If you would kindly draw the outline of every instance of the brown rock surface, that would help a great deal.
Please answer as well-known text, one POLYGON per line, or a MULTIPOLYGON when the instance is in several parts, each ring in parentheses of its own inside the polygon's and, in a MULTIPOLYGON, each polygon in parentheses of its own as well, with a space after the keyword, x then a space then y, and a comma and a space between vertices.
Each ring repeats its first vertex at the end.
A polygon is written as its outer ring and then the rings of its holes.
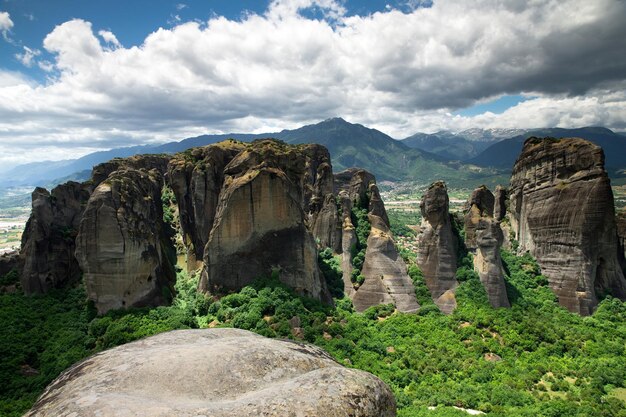
POLYGON ((475 230, 480 219, 484 217, 493 217, 495 201, 494 195, 488 190, 486 186, 483 185, 474 190, 466 205, 465 209, 466 213, 464 217, 465 244, 468 249, 476 249, 476 239, 475 230))
POLYGON ((507 207, 508 195, 508 190, 500 185, 497 185, 495 190, 494 197, 495 202, 494 205, 493 215, 496 221, 501 221, 506 218, 507 207))
POLYGON ((109 161, 96 165, 92 170, 91 178, 90 182, 95 189, 101 182, 105 180, 114 172, 122 168, 129 169, 142 169, 147 170, 156 169, 161 175, 165 174, 171 156, 167 155, 155 155, 148 154, 144 155, 136 155, 126 158, 115 158, 109 161))
POLYGON ((23 267, 21 263, 21 259, 18 252, 14 251, 15 252, 5 253, 0 256, 0 277, 4 276, 13 270, 22 271, 23 267))
POLYGON ((407 271, 407 266, 397 251, 388 226, 382 218, 373 214, 368 214, 371 225, 371 231, 367 241, 367 248, 362 271, 365 281, 352 296, 353 304, 356 311, 363 311, 373 305, 393 303, 398 311, 405 312, 416 312, 420 308, 415 295, 415 289, 407 271))
POLYGON ((292 416, 333 417, 355 416, 366 417, 392 417, 396 415, 396 406, 392 392, 381 380, 370 374, 359 370, 343 368, 321 349, 307 344, 269 339, 240 329, 205 329, 201 330, 181 330, 164 333, 124 345, 95 355, 73 366, 49 385, 37 402, 24 417, 109 417, 120 416, 145 417, 199 417, 203 416, 222 417, 292 416))
POLYGON ((75 246, 75 238, 78 230, 81 217, 90 192, 90 186, 73 182, 69 182, 54 188, 51 193, 42 188, 36 188, 32 194, 32 211, 23 233, 21 247, 21 255, 23 259, 23 269, 21 279, 22 287, 26 294, 44 293, 54 288, 58 288, 78 282, 80 278, 80 270, 74 254, 75 246))
POLYGON ((162 176, 157 170, 120 169, 112 174, 95 189, 87 204, 76 241, 76 256, 83 272, 88 298, 94 301, 99 313, 114 309, 168 303, 168 293, 175 276, 172 260, 168 255, 173 249, 171 241, 166 237, 161 200, 162 176))
POLYGON ((344 293, 352 299, 355 309, 360 312, 374 305, 393 303, 400 312, 416 312, 420 307, 415 296, 415 289, 407 271, 406 265, 398 253, 390 231, 388 217, 373 175, 364 170, 353 168, 338 173, 335 177, 335 189, 338 193, 342 212, 342 265, 344 285, 344 293), (371 230, 367 240, 364 263, 361 272, 366 280, 356 289, 351 281, 353 249, 358 242, 351 216, 352 207, 364 207, 368 208, 368 218, 371 225, 371 230))
POLYGON ((503 241, 503 233, 497 221, 490 217, 481 217, 478 222, 475 228, 475 234, 476 248, 473 261, 475 270, 478 274, 487 294, 490 303, 494 308, 505 307, 510 307, 507 295, 502 263, 500 255, 500 251, 503 241))
POLYGON ((621 210, 623 211, 618 212, 616 217, 616 221, 618 237, 618 242, 620 247, 623 254, 622 261, 622 266, 623 270, 626 270, 626 210, 621 210))
POLYGON ((319 178, 315 175, 311 178, 309 154, 317 154, 318 145, 289 146, 273 140, 260 140, 248 145, 232 159, 224 169, 225 176, 212 228, 204 253, 204 267, 199 287, 203 292, 218 289, 236 290, 260 277, 271 275, 273 271, 278 271, 280 280, 301 294, 328 302, 332 300, 317 264, 317 250, 314 238, 307 226, 308 216, 305 211, 314 203, 319 178))
POLYGON ((182 239, 187 252, 187 268, 190 272, 200 267, 204 254, 204 250, 213 224, 224 179, 224 168, 239 152, 245 148, 244 144, 234 141, 226 141, 219 144, 196 148, 177 154, 170 161, 167 172, 168 182, 175 195, 178 206, 182 239))
POLYGON ((616 256, 618 252, 614 204, 610 182, 604 167, 604 155, 601 148, 587 141, 577 138, 553 139, 528 138, 525 143, 521 154, 514 167, 510 187, 510 215, 511 225, 519 244, 519 251, 529 251, 537 260, 551 287, 558 297, 560 304, 570 310, 584 315, 591 314, 597 304, 599 295, 609 293, 622 299, 626 299, 626 282, 616 256))
POLYGON ((456 277, 458 242, 452 230, 449 212, 449 200, 445 183, 439 181, 432 184, 424 195, 420 207, 422 215, 422 222, 418 239, 418 245, 417 262, 423 274, 426 284, 430 291, 432 297, 439 309, 446 314, 450 314, 456 307, 454 292, 458 284, 456 277))

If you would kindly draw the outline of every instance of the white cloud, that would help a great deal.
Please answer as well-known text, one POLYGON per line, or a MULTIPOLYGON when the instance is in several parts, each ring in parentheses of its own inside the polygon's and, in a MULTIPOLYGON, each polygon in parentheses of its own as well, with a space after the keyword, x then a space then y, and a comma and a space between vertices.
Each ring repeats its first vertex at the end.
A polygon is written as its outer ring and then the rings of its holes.
POLYGON ((400 138, 416 132, 475 127, 525 127, 602 125, 626 130, 626 26, 626 3, 620 0, 551 0, 530 2, 491 0, 438 0, 428 8, 420 7, 406 14, 395 9, 366 16, 347 16, 341 2, 329 0, 274 0, 263 15, 248 14, 239 22, 216 16, 204 23, 189 22, 151 33, 141 45, 123 47, 111 31, 99 30, 84 20, 73 20, 57 26, 44 40, 44 47, 54 60, 36 63, 56 77, 43 85, 0 84, 0 146, 0 164, 11 152, 23 155, 26 148, 54 146, 84 150, 184 138, 195 134, 289 128, 335 116, 374 127, 400 138), (472 117, 455 116, 453 111, 500 95, 522 93, 535 97, 497 115, 488 113, 472 117), (314 8, 328 19, 305 19, 301 11, 314 8))
POLYGON ((186 9, 184 8, 188 8, 188 6, 186 4, 182 3, 177 3, 179 4, 176 4, 175 8, 180 11, 181 10, 186 9))
POLYGON ((23 52, 15 54, 16 59, 18 59, 24 66, 28 67, 32 67, 35 62, 35 58, 41 54, 41 51, 36 49, 32 49, 23 45, 23 52))
POLYGON ((10 15, 8 12, 4 12, 0 11, 0 32, 5 40, 9 40, 8 34, 11 30, 13 28, 14 24, 10 17, 10 15))
POLYGON ((119 42, 117 38, 111 31, 101 30, 98 33, 101 38, 108 44, 114 46, 112 47, 118 48, 122 47, 121 43, 119 42))

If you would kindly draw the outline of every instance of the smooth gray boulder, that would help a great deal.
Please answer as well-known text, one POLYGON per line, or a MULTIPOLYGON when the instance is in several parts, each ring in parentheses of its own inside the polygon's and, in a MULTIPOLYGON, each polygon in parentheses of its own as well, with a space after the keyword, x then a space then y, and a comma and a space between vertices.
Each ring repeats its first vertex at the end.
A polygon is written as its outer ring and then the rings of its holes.
POLYGON ((321 349, 311 345, 270 339, 240 329, 205 329, 172 331, 121 346, 95 355, 73 366, 50 384, 37 402, 24 417, 171 417, 279 416, 338 417, 350 416, 371 417, 391 417, 396 415, 396 404, 390 389, 377 377, 362 371, 344 368, 321 349))

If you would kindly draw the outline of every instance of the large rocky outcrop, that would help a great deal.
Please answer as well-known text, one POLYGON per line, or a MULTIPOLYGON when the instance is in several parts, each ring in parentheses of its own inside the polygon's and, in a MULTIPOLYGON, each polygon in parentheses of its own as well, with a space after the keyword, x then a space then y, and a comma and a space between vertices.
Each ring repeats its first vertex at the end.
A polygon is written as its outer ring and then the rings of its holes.
POLYGON ((14 270, 20 272, 23 268, 22 261, 17 251, 7 253, 3 253, 0 257, 0 278, 14 270))
POLYGON ((617 259, 618 247, 613 196, 608 176, 604 168, 604 155, 601 148, 580 138, 542 139, 533 137, 526 140, 522 152, 513 169, 510 188, 510 221, 521 251, 529 251, 537 260, 551 287, 559 299, 559 303, 571 311, 585 315, 591 313, 597 304, 599 296, 609 293, 622 299, 626 299, 626 282, 617 259))
POLYGON ((76 256, 83 272, 88 297, 93 300, 100 314, 112 309, 165 304, 172 293, 170 288, 175 278, 172 259, 173 245, 167 234, 163 220, 161 193, 163 182, 161 173, 155 169, 149 171, 123 168, 114 172, 98 185, 89 199, 81 222, 76 242, 76 256))
POLYGON ((488 190, 486 186, 483 185, 473 191, 470 198, 467 203, 465 209, 464 223, 465 237, 465 244, 467 248, 471 250, 477 248, 475 231, 479 220, 484 217, 493 218, 495 201, 494 195, 488 190))
POLYGON ((420 307, 415 296, 415 290, 407 271, 406 265, 398 253, 390 231, 388 217, 373 175, 363 169, 351 168, 335 175, 335 191, 340 201, 342 217, 342 265, 344 284, 344 291, 352 300, 356 311, 362 311, 374 305, 392 303, 401 312, 416 312, 420 307), (352 282, 353 258, 358 240, 353 222, 352 213, 353 208, 367 209, 371 229, 367 239, 364 260, 361 271, 364 281, 356 289, 352 282))
POLYGON ((200 267, 204 254, 204 250, 213 224, 224 179, 224 168, 237 154, 244 149, 245 145, 236 141, 226 141, 217 145, 194 148, 176 155, 170 161, 167 172, 168 182, 175 195, 178 206, 182 239, 187 252, 187 267, 190 272, 200 267))
POLYGON ((136 155, 125 158, 115 158, 109 161, 97 165, 93 167, 90 182, 94 188, 95 187, 108 178, 113 173, 121 169, 134 169, 138 170, 142 169, 148 171, 154 169, 158 171, 162 175, 164 175, 167 169, 171 156, 167 155, 157 155, 147 154, 145 155, 136 155))
POLYGON ((213 223, 204 252, 204 268, 199 286, 204 292, 218 289, 235 290, 247 285, 256 278, 270 275, 276 270, 281 281, 301 294, 329 302, 333 301, 317 264, 317 249, 314 237, 307 227, 310 216, 308 212, 311 206, 320 205, 317 191, 320 181, 332 182, 317 175, 320 170, 312 167, 316 163, 310 159, 329 153, 318 145, 289 146, 275 140, 260 140, 247 145, 224 167, 224 178, 213 223))
POLYGON ((504 187, 500 185, 497 185, 495 190, 494 197, 494 204, 493 215, 495 220, 500 221, 504 220, 506 218, 508 197, 508 190, 504 187))
POLYGON ((500 253, 504 238, 499 222, 493 217, 494 209, 494 200, 497 205, 498 201, 485 186, 481 186, 473 192, 468 202, 464 219, 466 242, 467 248, 473 252, 474 269, 478 274, 486 292, 491 305, 496 308, 501 307, 511 307, 507 297, 502 263, 500 253))
POLYGON ((456 277, 458 242, 453 232, 449 212, 449 200, 445 183, 439 181, 430 185, 423 197, 420 206, 422 217, 422 222, 418 239, 417 262, 423 274, 426 284, 430 291, 432 297, 436 304, 443 313, 450 314, 456 307, 455 290, 458 285, 456 277))
POLYGON ((623 271, 626 271, 626 210, 621 210, 623 211, 618 212, 616 217, 616 221, 618 237, 618 242, 620 250, 623 255, 621 259, 623 271))
POLYGON ((342 367, 323 351, 311 345, 268 339, 246 331, 235 329, 207 329, 203 330, 182 330, 165 333, 128 344, 97 354, 73 366, 49 385, 26 417, 78 416, 85 417, 110 417, 124 415, 139 417, 200 416, 228 417, 285 416, 337 417, 350 416, 373 417, 392 417, 396 415, 396 405, 391 391, 381 380, 366 372, 342 367))
POLYGON ((40 187, 36 188, 32 194, 32 208, 31 215, 26 225, 21 244, 21 255, 23 259, 23 269, 21 279, 22 287, 26 294, 44 293, 52 289, 75 283, 80 279, 81 272, 74 255, 75 247, 75 238, 79 228, 80 220, 91 190, 90 186, 73 182, 69 182, 54 188, 51 193, 40 187))
POLYGON ((362 311, 373 305, 393 303, 400 312, 416 312, 420 308, 415 295, 415 289, 407 271, 407 266, 397 251, 388 226, 381 217, 370 213, 368 217, 371 225, 371 230, 368 238, 365 259, 362 269, 362 274, 365 278, 364 283, 352 294, 353 304, 356 311, 362 311))

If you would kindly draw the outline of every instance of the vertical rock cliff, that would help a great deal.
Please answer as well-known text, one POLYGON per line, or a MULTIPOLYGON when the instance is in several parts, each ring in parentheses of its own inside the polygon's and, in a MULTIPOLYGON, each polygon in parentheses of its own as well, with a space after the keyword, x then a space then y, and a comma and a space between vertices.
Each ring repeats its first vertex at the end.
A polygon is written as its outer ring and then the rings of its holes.
POLYGON ((74 182, 70 182, 54 187, 51 193, 42 188, 36 188, 32 194, 32 210, 31 215, 26 225, 21 244, 21 255, 23 259, 23 269, 21 279, 22 287, 26 294, 44 293, 52 289, 75 283, 80 279, 81 272, 74 255, 75 247, 75 241, 83 211, 91 190, 89 185, 85 185, 74 182))
POLYGON ((621 260, 623 272, 624 270, 626 274, 626 210, 621 210, 623 211, 618 212, 616 218, 617 229, 618 237, 618 244, 622 254, 621 260))
POLYGON ((433 299, 440 310, 446 314, 450 314, 456 307, 455 290, 458 285, 456 277, 458 243, 452 229, 449 212, 449 200, 445 183, 439 181, 430 185, 423 197, 420 206, 422 217, 422 222, 420 232, 418 236, 418 245, 417 262, 424 276, 426 284, 430 291, 433 299))
POLYGON ((178 206, 182 239, 187 252, 187 270, 192 271, 197 269, 201 266, 205 248, 215 217, 220 193, 224 179, 224 167, 246 146, 242 143, 233 141, 225 141, 218 145, 190 149, 174 156, 170 162, 167 171, 168 181, 175 195, 178 206))
POLYGON ((276 270, 281 281, 293 288, 299 293, 328 302, 333 301, 317 264, 317 251, 315 239, 307 227, 309 216, 307 212, 312 204, 319 204, 316 187, 324 179, 310 173, 312 163, 310 155, 319 156, 318 145, 289 146, 274 140, 261 140, 245 146, 224 168, 224 179, 215 211, 215 215, 204 252, 204 268, 199 286, 204 292, 219 289, 236 290, 263 276, 269 276, 276 270))
POLYGON ((112 309, 161 304, 168 302, 175 277, 172 258, 173 246, 165 230, 161 199, 163 181, 161 173, 155 169, 148 171, 122 168, 114 172, 101 182, 89 198, 80 226, 76 242, 76 256, 83 272, 88 298, 93 300, 100 314, 112 309))
POLYGON ((335 175, 335 189, 339 196, 341 204, 343 234, 342 241, 342 266, 344 277, 344 291, 353 301, 356 311, 362 311, 374 305, 392 303, 402 312, 413 312, 419 309, 414 287, 408 274, 406 265, 398 253, 390 231, 388 217, 373 175, 365 170, 357 169, 349 169, 335 175), (358 239, 355 229, 353 211, 355 209, 367 209, 367 220, 370 226, 370 231, 365 243, 366 247, 360 274, 363 278, 363 282, 355 288, 351 278, 355 267, 353 260, 358 239))
POLYGON ((626 299, 626 281, 617 259, 618 247, 613 196, 608 176, 604 168, 604 154, 601 148, 580 138, 542 139, 533 137, 526 140, 520 156, 514 166, 510 187, 510 221, 521 251, 530 251, 536 258, 551 287, 558 297, 560 304, 571 311, 586 315, 592 313, 600 296, 609 293, 622 299, 626 299))
MULTIPOLYGON (((511 307, 507 296, 502 263, 500 255, 500 251, 504 238, 499 222, 493 217, 494 211, 494 204, 498 205, 499 201, 485 186, 481 186, 473 192, 468 202, 464 219, 466 242, 467 248, 473 252, 474 269, 478 274, 486 292, 491 305, 496 308, 501 307, 511 307)), ((502 200, 502 194, 500 190, 498 198, 502 200)))

